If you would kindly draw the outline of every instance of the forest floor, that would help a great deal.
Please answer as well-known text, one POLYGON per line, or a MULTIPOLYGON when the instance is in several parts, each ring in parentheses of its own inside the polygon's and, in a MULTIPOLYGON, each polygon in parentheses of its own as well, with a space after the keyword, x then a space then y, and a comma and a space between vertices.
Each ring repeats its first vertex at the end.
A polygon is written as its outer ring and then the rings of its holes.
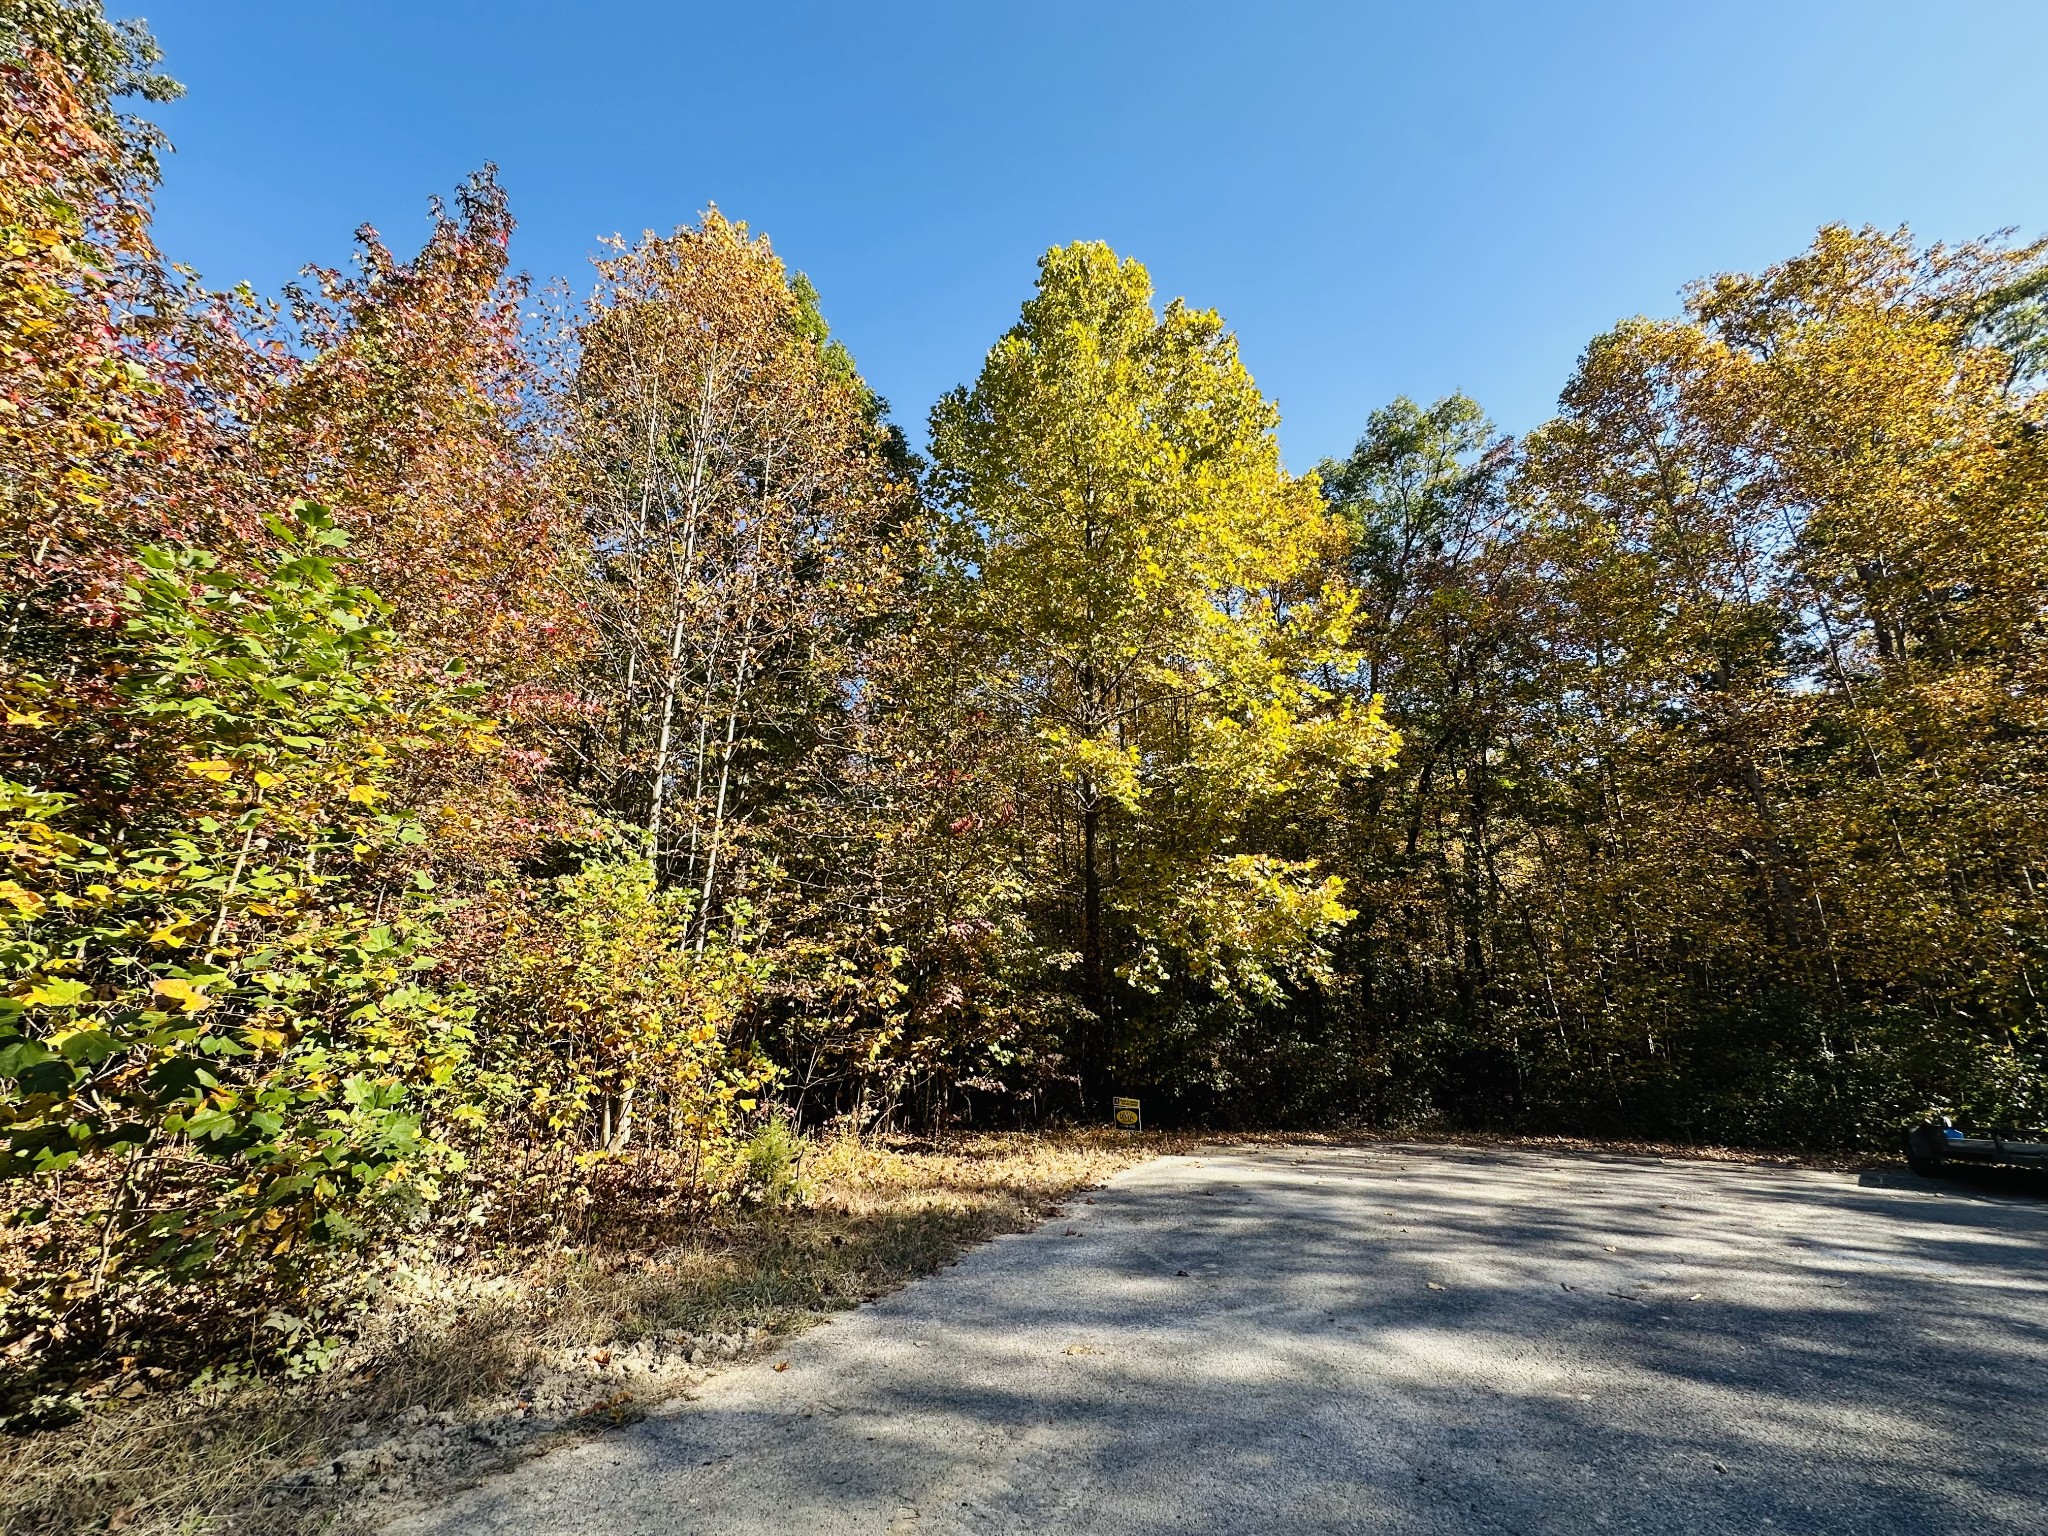
POLYGON ((331 1368, 312 1379, 160 1387, 146 1376, 67 1427, 0 1440, 0 1531, 7 1536, 63 1536, 96 1531, 331 1536, 371 1530, 395 1513, 558 1445, 636 1421, 654 1405, 686 1397, 726 1364, 759 1356, 833 1311, 871 1300, 995 1235, 1033 1227, 1072 1195, 1185 1140, 1105 1131, 826 1142, 812 1146, 801 1169, 802 1201, 787 1209, 730 1212, 666 1241, 629 1240, 482 1255, 387 1254, 362 1281, 375 1303, 331 1368))
POLYGON ((2038 1533, 2048 1500, 2048 1456, 2038 1432, 2039 1384, 2048 1378, 2048 1205, 2037 1183, 1988 1177, 1934 1184, 1905 1173, 1461 1143, 1261 1140, 1182 1151, 1126 1170, 1040 1227, 983 1246, 938 1276, 732 1368, 617 1432, 585 1437, 392 1525, 393 1536, 650 1536, 1086 1530, 1091 1533, 1456 1532, 1930 1533, 2038 1533))

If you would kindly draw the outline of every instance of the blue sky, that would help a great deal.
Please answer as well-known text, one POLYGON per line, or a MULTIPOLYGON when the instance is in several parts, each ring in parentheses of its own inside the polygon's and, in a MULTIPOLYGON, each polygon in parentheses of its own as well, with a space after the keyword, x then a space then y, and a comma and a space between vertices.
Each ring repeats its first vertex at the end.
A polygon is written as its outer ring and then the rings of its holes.
POLYGON ((157 113, 177 145, 159 203, 162 244, 219 286, 245 279, 272 290, 306 262, 344 260, 353 227, 369 220, 402 249, 423 235, 425 198, 495 159, 521 222, 514 258, 539 277, 582 274, 595 237, 687 222, 710 201, 753 224, 819 286, 828 318, 916 440, 932 399, 970 376, 1029 290, 1035 258, 1049 244, 1094 237, 1146 262, 1162 292, 1221 309, 1284 418, 1283 446, 1296 469, 1349 447, 1369 411, 1399 392, 1427 398, 1462 387, 1513 431, 1540 423, 1587 339, 1623 315, 1671 313, 1687 278, 1762 265, 1800 250, 1823 221, 1911 225, 1926 238, 2048 232, 2048 156, 2041 153, 2048 2, 1689 3, 1176 3, 662 4, 647 0, 138 0, 111 13, 146 15, 189 96, 157 113))

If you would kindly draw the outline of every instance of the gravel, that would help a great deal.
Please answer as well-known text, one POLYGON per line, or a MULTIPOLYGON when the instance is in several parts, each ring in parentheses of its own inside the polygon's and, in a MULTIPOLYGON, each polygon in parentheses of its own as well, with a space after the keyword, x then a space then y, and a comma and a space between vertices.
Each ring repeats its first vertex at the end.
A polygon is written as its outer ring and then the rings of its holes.
POLYGON ((1234 1150, 1140 1164, 1032 1233, 998 1239, 935 1277, 711 1380, 637 1424, 556 1450, 389 1528, 394 1536, 915 1533, 1685 1533, 2032 1536, 2048 1527, 2048 1203, 2022 1185, 1515 1150, 1380 1145, 1234 1150))

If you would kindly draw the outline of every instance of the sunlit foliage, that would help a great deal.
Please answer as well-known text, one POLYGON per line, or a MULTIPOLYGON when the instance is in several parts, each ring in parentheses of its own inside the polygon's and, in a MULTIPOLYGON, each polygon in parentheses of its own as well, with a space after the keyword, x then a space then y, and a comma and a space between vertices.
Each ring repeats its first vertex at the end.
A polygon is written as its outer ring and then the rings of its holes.
POLYGON ((1626 321, 1590 343, 1546 426, 1511 442, 1463 396, 1375 411, 1350 457, 1297 476, 1221 316, 1154 293, 1145 268, 1097 243, 1047 251, 1016 323, 930 415, 930 463, 914 457, 801 273, 724 214, 606 248, 587 299, 536 302, 511 264, 511 207, 488 166, 458 188, 410 259, 365 227, 353 271, 316 270, 276 299, 211 289, 156 251, 149 222, 161 137, 122 105, 172 96, 149 37, 82 0, 21 0, 0 17, 0 1170, 9 1194, 0 1341, 31 1388, 0 1394, 8 1419, 69 1411, 53 1380, 129 1351, 210 1357, 264 1338, 309 1370, 333 1255, 406 1240, 570 1242, 608 1191, 653 1190, 690 1220, 802 1196, 793 1127, 1099 1117, 1108 1094, 1142 1092, 1152 1120, 1477 1125, 1767 1143, 1878 1145, 1931 1109, 2010 1129, 2048 1121, 2045 604, 2048 600, 2048 249, 1832 227, 1783 264, 1696 284, 1677 319, 1626 321))

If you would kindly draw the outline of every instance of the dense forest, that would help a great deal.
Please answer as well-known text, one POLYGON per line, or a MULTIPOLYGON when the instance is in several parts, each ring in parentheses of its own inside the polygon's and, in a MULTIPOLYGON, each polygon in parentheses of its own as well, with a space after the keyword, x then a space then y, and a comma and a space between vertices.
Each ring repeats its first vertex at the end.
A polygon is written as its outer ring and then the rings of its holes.
POLYGON ((1877 1146, 1932 1109, 2007 1128, 2048 1122, 2048 966, 2048 630, 2048 244, 1920 245, 1907 232, 1829 227, 1776 267, 1694 284, 1675 319, 1631 319, 1589 342, 1547 425, 1513 440, 1463 396, 1374 412, 1349 458, 1291 473, 1263 397, 1217 313, 1156 296, 1142 265, 1091 242, 1056 248, 974 379, 937 402, 919 454, 828 328, 817 292, 759 234, 721 214, 607 249, 580 301, 537 295, 507 265, 512 212, 488 168, 457 190, 410 258, 364 229, 353 270, 314 270, 282 295, 210 290, 151 241, 160 136, 127 107, 172 96, 149 37, 73 0, 10 0, 0 25, 0 823, 0 1168, 9 1184, 4 1335, 16 1355, 96 1348, 138 1320, 254 1306, 339 1253, 407 1231, 546 1228, 610 1180, 659 1179, 708 1204, 741 1197, 782 1136, 823 1125, 1018 1125, 1097 1117, 1122 1093, 1162 1124, 1488 1128, 1756 1145, 1877 1146))

